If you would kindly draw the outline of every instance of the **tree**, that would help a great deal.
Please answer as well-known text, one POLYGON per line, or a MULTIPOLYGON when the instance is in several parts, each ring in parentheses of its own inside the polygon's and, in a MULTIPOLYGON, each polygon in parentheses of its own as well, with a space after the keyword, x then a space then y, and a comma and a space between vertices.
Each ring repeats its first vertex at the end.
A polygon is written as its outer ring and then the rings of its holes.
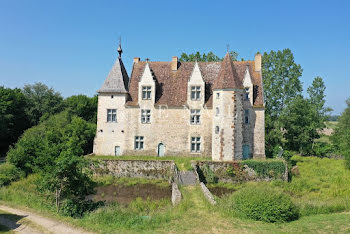
POLYGON ((341 154, 345 156, 346 162, 346 166, 349 170, 350 168, 350 98, 346 100, 347 107, 338 119, 338 123, 334 133, 331 137, 331 140, 341 154))
POLYGON ((86 196, 94 193, 95 183, 91 180, 88 168, 89 162, 85 159, 77 156, 66 151, 63 151, 60 156, 55 159, 53 165, 47 168, 41 172, 41 182, 40 191, 51 191, 54 195, 57 212, 59 212, 61 207, 62 201, 66 199, 72 200, 78 203, 85 200, 86 196))
MULTIPOLYGON (((212 52, 210 52, 207 54, 203 53, 202 55, 201 53, 197 51, 198 52, 190 54, 182 53, 179 60, 181 62, 192 62, 196 61, 201 62, 216 62, 221 61, 224 59, 219 57, 212 52)), ((233 61, 237 61, 238 53, 233 51, 232 51, 230 52, 229 52, 231 56, 233 61)))
POLYGON ((94 123, 96 123, 97 119, 97 96, 90 98, 84 95, 75 95, 77 96, 72 96, 64 100, 64 105, 67 110, 73 115, 76 115, 82 118, 87 121, 94 123))
POLYGON ((27 104, 26 112, 31 122, 31 126, 37 125, 41 118, 46 119, 50 116, 57 113, 61 112, 63 109, 63 99, 61 95, 57 92, 50 88, 44 84, 40 83, 36 83, 33 85, 25 85, 22 91, 28 101, 28 106, 27 104))
POLYGON ((298 96, 288 103, 287 107, 284 109, 280 117, 281 125, 283 129, 283 136, 286 141, 285 144, 288 150, 296 151, 303 155, 310 155, 312 152, 312 147, 314 140, 320 137, 318 129, 319 130, 320 118, 318 114, 317 109, 309 100, 304 98, 300 95, 298 96))
POLYGON ((19 168, 28 174, 34 172, 39 172, 47 167, 51 167, 56 158, 64 151, 74 155, 79 156, 91 152, 94 137, 96 129, 96 125, 88 122, 79 117, 72 115, 67 111, 62 112, 52 116, 38 125, 26 130, 14 147, 10 149, 7 155, 7 161, 19 168))
POLYGON ((302 69, 300 65, 295 63, 293 54, 290 49, 285 49, 282 51, 270 51, 270 53, 264 53, 262 60, 262 68, 265 102, 266 102, 265 111, 266 120, 265 125, 266 141, 265 139, 266 149, 266 153, 268 157, 273 156, 273 151, 275 147, 282 145, 281 123, 279 117, 284 109, 288 104, 292 100, 302 93, 302 84, 300 80, 302 73, 302 69))
POLYGON ((313 81, 312 85, 307 89, 307 90, 311 104, 315 107, 319 115, 322 120, 322 122, 326 121, 329 117, 328 113, 333 110, 331 108, 327 107, 325 107, 325 96, 326 98, 325 92, 326 88, 322 78, 320 77, 316 77, 313 81))
POLYGON ((0 89, 0 156, 5 155, 10 145, 16 142, 18 138, 23 132, 27 128, 29 127, 29 122, 27 117, 25 113, 25 109, 27 104, 27 101, 24 95, 22 94, 20 89, 15 89, 5 88, 1 86, 0 89))

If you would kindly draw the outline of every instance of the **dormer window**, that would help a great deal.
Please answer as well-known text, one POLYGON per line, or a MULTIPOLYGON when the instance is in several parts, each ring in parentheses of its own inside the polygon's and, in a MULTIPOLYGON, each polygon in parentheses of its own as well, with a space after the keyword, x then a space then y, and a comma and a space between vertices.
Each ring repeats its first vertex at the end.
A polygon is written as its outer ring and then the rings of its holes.
POLYGON ((245 88, 245 100, 249 100, 249 88, 245 88))
POLYGON ((142 89, 142 99, 145 100, 150 100, 151 98, 151 86, 143 86, 142 89))
POLYGON ((199 86, 192 86, 191 89, 191 100, 200 100, 201 91, 201 87, 199 86))

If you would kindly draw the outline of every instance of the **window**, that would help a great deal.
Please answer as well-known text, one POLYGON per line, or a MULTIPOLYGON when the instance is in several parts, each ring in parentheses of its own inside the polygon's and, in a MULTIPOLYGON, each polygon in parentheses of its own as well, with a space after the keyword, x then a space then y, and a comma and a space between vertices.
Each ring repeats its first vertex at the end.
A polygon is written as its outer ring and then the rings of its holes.
POLYGON ((249 110, 245 110, 245 115, 244 120, 245 124, 249 124, 249 110))
POLYGON ((245 100, 249 100, 249 88, 245 88, 245 100))
POLYGON ((199 137, 191 137, 191 152, 200 152, 201 142, 201 138, 199 137))
POLYGON ((200 124, 200 110, 198 109, 191 109, 190 118, 190 123, 193 124, 200 124))
POLYGON ((215 133, 218 134, 220 129, 219 130, 219 126, 216 126, 215 129, 215 133))
POLYGON ((151 111, 149 110, 141 110, 141 123, 150 123, 151 113, 151 111))
POLYGON ((113 97, 115 96, 111 95, 111 99, 115 98, 113 97))
POLYGON ((220 93, 217 93, 216 96, 217 99, 221 98, 220 97, 220 93))
POLYGON ((200 100, 201 88, 200 86, 192 86, 191 89, 191 100, 200 100))
POLYGON ((141 150, 145 147, 143 147, 144 145, 144 137, 142 136, 135 136, 135 150, 141 150))
POLYGON ((216 116, 218 116, 220 112, 220 111, 219 107, 216 107, 216 116))
POLYGON ((117 115, 117 110, 115 109, 107 109, 107 122, 117 122, 117 117, 116 119, 117 115))
POLYGON ((150 100, 151 98, 151 86, 143 86, 142 89, 142 99, 145 100, 150 100))

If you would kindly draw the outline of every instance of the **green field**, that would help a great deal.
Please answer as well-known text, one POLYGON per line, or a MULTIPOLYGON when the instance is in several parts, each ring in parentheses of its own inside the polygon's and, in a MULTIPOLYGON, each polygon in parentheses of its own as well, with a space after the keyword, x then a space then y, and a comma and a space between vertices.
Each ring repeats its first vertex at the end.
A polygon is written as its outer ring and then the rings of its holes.
MULTIPOLYGON (((183 201, 177 207, 172 207, 169 202, 136 201, 127 207, 121 207, 117 205, 111 205, 101 208, 78 219, 63 216, 55 213, 55 208, 51 200, 46 198, 35 190, 35 175, 30 176, 26 179, 16 182, 9 186, 0 189, 0 198, 2 202, 12 206, 28 207, 46 216, 50 216, 94 232, 103 233, 117 233, 121 232, 142 233, 152 233, 156 232, 165 233, 223 233, 241 232, 248 233, 279 233, 283 232, 294 233, 311 233, 318 232, 344 233, 350 231, 350 172, 344 169, 343 160, 323 158, 305 157, 293 157, 299 167, 300 175, 294 176, 290 183, 278 181, 269 183, 265 182, 260 182, 283 189, 286 193, 290 195, 301 211, 301 216, 298 220, 288 223, 272 224, 226 216, 218 206, 211 206, 205 199, 198 186, 180 187, 183 194, 183 201)), ((139 182, 136 180, 123 179, 114 181, 112 183, 123 183, 131 185, 139 182)), ((236 188, 245 187, 244 183, 236 188)), ((108 179, 99 183, 103 183, 113 179, 108 179)), ((139 183, 145 183, 140 179, 139 183)))

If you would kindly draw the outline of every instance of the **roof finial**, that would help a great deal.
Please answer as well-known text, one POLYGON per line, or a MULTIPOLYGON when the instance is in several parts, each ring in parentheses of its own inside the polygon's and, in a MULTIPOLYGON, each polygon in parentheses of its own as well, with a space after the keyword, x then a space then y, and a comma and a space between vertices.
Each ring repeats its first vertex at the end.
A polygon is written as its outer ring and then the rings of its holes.
POLYGON ((119 54, 119 58, 121 58, 121 55, 123 51, 121 47, 121 37, 119 37, 119 45, 117 50, 119 54))
POLYGON ((227 46, 227 53, 229 53, 229 44, 225 45, 227 46))
POLYGON ((148 58, 145 59, 147 64, 148 62, 149 64, 150 59, 148 58))

